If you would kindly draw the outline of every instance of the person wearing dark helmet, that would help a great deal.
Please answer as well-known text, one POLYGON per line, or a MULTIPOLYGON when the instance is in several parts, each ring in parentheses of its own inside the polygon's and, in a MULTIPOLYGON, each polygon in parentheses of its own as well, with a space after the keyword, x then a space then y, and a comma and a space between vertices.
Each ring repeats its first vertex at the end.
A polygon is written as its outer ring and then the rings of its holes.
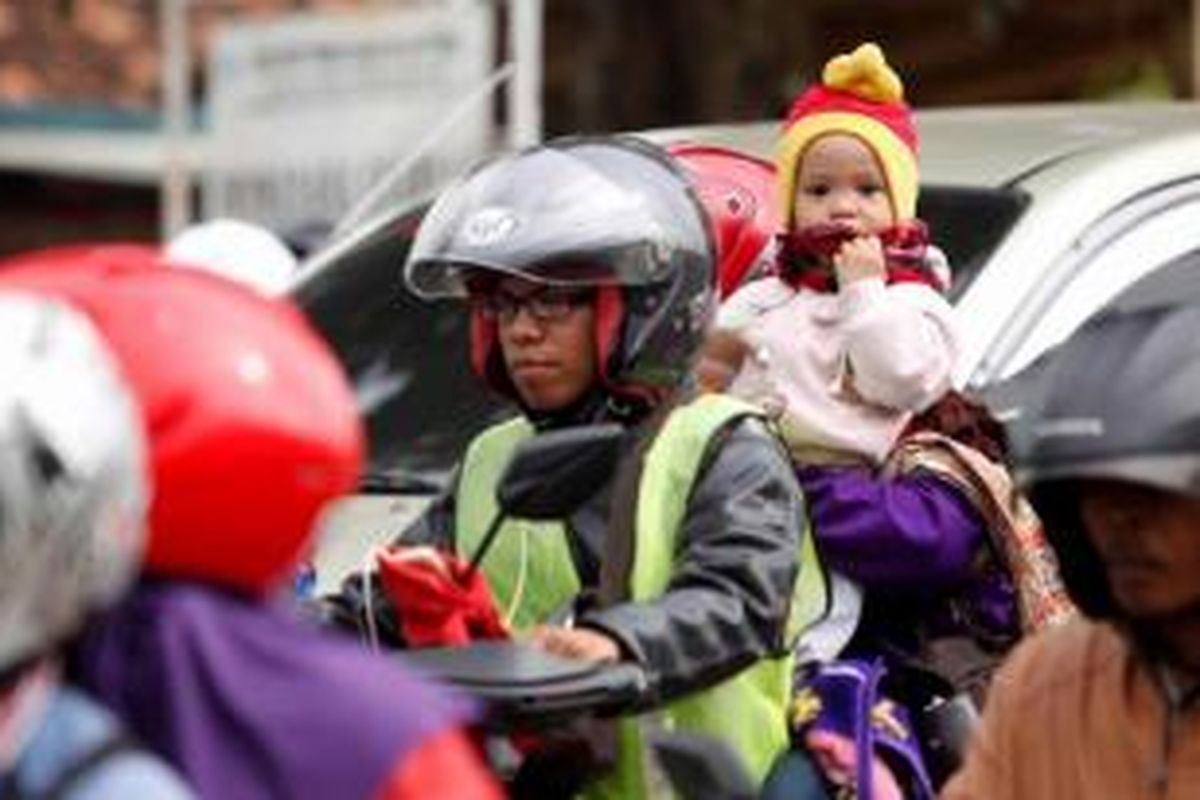
POLYGON ((146 744, 177 767, 203 798, 494 798, 500 794, 460 730, 470 713, 466 703, 341 639, 300 621, 278 596, 312 537, 314 519, 328 502, 354 486, 362 458, 362 435, 349 385, 329 350, 293 308, 206 273, 169 268, 153 247, 109 246, 42 252, 6 261, 0 286, 65 301, 87 317, 110 348, 137 400, 148 443, 148 471, 153 483, 142 579, 127 598, 90 625, 71 657, 69 675, 119 716, 146 744))
POLYGON ((1104 315, 1082 329, 1055 354, 1039 384, 1036 413, 1026 414, 1031 478, 1030 496, 1060 557, 1065 584, 1086 618, 1036 636, 1018 648, 993 684, 981 726, 964 767, 943 793, 946 799, 1194 798, 1200 788, 1200 337, 1200 307, 1165 306, 1104 315))
MULTIPOLYGON (((469 446, 452 487, 398 542, 430 543, 472 554, 494 511, 497 478, 518 443, 544 430, 608 422, 626 427, 625 457, 610 479, 561 524, 508 520, 481 565, 511 626, 550 653, 600 662, 630 660, 644 667, 655 715, 682 730, 713 734, 728 743, 759 782, 786 745, 791 640, 798 629, 824 608, 824 583, 808 536, 802 498, 784 451, 752 408, 731 398, 697 395, 689 384, 692 361, 714 308, 714 246, 700 205, 679 169, 660 149, 636 139, 575 137, 557 140, 484 164, 440 196, 419 230, 404 272, 410 287, 425 297, 455 296, 469 300, 472 367, 492 389, 515 403, 521 415, 482 432, 469 446), (573 626, 542 624, 581 591, 595 600, 577 604, 573 626)), ((637 717, 619 723, 617 766, 588 790, 594 796, 653 797, 637 717)))

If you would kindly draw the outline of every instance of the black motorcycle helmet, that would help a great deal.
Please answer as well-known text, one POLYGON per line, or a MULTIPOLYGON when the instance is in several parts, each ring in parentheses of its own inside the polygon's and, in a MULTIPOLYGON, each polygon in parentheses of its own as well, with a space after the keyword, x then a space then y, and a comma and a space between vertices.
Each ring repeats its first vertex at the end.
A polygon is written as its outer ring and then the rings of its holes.
MULTIPOLYGON (((427 297, 466 296, 468 282, 481 274, 509 275, 547 284, 595 287, 597 360, 605 388, 612 395, 655 403, 681 383, 690 370, 714 306, 715 266, 714 248, 704 212, 687 179, 662 149, 633 137, 564 137, 486 162, 442 193, 422 223, 405 267, 405 278, 415 293, 427 297)), ((472 367, 493 389, 516 399, 499 351, 495 324, 473 311, 471 337, 472 367)))
POLYGON ((1045 526, 1049 541, 1057 551, 1066 587, 1083 612, 1096 619, 1120 616, 1108 587, 1103 565, 1083 529, 1078 502, 1079 482, 1089 479, 1115 479, 1200 498, 1200 308, 1193 306, 1161 306, 1132 312, 1105 314, 1083 328, 1052 357, 1040 385, 1040 410, 1032 416, 1028 435, 1031 477, 1030 498, 1045 526))

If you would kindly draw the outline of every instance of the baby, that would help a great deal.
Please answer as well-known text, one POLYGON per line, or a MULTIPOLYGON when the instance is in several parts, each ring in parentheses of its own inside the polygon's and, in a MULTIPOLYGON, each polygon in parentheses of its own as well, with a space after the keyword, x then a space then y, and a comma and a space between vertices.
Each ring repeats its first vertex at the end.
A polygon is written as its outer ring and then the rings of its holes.
POLYGON ((721 309, 699 373, 706 388, 722 389, 760 404, 776 417, 797 464, 881 463, 913 413, 922 411, 949 389, 960 345, 951 307, 941 294, 948 276, 930 265, 924 226, 914 217, 918 187, 916 134, 901 83, 875 44, 867 44, 826 64, 822 84, 808 89, 792 105, 778 146, 777 168, 782 226, 775 274, 742 286, 721 309))
MULTIPOLYGON (((782 226, 774 275, 747 283, 722 306, 697 374, 705 388, 727 391, 762 405, 777 422, 802 477, 849 465, 880 466, 915 413, 923 411, 949 390, 960 345, 951 307, 941 294, 950 276, 931 265, 924 226, 915 218, 918 183, 916 134, 901 83, 875 44, 867 44, 826 64, 821 85, 806 90, 791 107, 778 147, 776 164, 782 226)), ((813 727, 805 732, 805 747, 828 782, 843 786, 863 769, 872 769, 875 798, 898 798, 902 793, 891 771, 877 758, 860 767, 854 737, 813 727)), ((819 632, 810 629, 801 648, 819 661, 836 657, 855 630, 862 601, 859 586, 833 572, 834 608, 819 632)))

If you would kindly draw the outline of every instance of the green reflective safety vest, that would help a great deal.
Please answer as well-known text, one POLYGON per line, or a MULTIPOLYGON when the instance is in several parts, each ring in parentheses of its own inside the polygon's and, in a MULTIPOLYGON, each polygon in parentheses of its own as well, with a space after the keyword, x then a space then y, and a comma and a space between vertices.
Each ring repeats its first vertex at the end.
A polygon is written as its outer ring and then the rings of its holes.
MULTIPOLYGON (((679 699, 648 715, 665 727, 709 735, 725 741, 740 757, 750 775, 761 785, 774 761, 788 746, 786 711, 792 688, 793 659, 791 650, 800 632, 825 613, 826 586, 809 530, 802 534, 800 565, 787 624, 785 652, 761 660, 723 682, 679 699)), ((714 435, 737 418, 760 415, 752 406, 724 395, 705 394, 671 412, 646 454, 637 493, 634 552, 629 593, 631 602, 651 601, 666 592, 672 575, 676 542, 703 457, 714 435)), ((564 523, 507 519, 482 564, 504 617, 518 630, 533 626, 570 601, 580 588, 564 523)), ((456 510, 456 547, 461 555, 472 553, 497 512, 495 489, 517 445, 535 432, 523 417, 495 425, 478 436, 467 450, 460 476, 456 510)), ((619 724, 619 757, 616 772, 587 792, 588 797, 645 798, 661 796, 659 784, 647 761, 640 718, 627 718, 619 724)))

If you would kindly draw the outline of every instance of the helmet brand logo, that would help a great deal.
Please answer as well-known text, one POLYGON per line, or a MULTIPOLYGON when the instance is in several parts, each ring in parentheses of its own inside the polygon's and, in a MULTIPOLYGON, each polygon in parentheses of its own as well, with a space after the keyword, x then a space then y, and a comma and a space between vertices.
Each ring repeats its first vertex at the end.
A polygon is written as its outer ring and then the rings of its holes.
POLYGON ((1034 429, 1035 436, 1042 439, 1064 437, 1096 437, 1104 435, 1105 427, 1102 419, 1091 417, 1076 417, 1070 418, 1047 419, 1036 425, 1034 429))
POLYGON ((464 224, 463 235, 465 243, 474 247, 485 247, 495 245, 512 237, 521 224, 517 216, 511 209, 499 207, 487 207, 473 214, 464 224))

